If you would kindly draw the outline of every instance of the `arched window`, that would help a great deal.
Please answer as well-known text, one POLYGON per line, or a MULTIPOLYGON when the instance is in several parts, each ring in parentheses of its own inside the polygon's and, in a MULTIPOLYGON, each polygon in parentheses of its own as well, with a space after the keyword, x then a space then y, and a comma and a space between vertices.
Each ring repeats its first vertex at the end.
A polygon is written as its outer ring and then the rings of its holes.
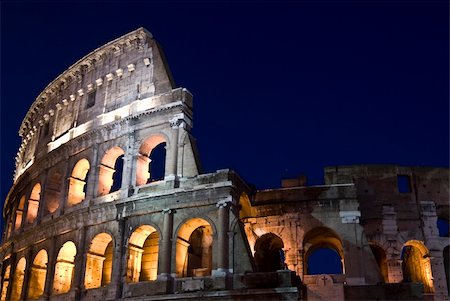
POLYGON ((89 250, 86 261, 85 284, 86 289, 96 288, 107 285, 111 282, 112 269, 113 253, 113 242, 112 238, 109 234, 105 233, 101 233, 96 235, 91 242, 89 250))
POLYGON ((97 194, 100 196, 105 195, 118 190, 121 188, 122 175, 123 169, 123 161, 124 151, 119 147, 113 147, 106 152, 101 161, 99 169, 98 190, 97 194))
POLYGON ((284 245, 282 239, 278 236, 272 233, 266 233, 257 239, 255 245, 255 252, 254 256, 256 265, 259 272, 270 272, 285 269, 284 250, 283 252, 284 245))
POLYGON ((21 227, 22 223, 23 216, 23 212, 25 201, 25 196, 21 196, 20 200, 15 213, 15 230, 17 230, 21 227))
POLYGON ((183 224, 178 232, 176 251, 176 273, 177 277, 181 277, 202 276, 211 275, 212 265, 212 253, 213 233, 211 225, 203 219, 199 218, 194 218, 183 224))
POLYGON ((159 235, 154 227, 147 225, 143 225, 139 227, 131 234, 128 245, 127 276, 127 282, 134 282, 155 280, 157 275, 159 243, 159 235))
POLYGON ((43 295, 46 280, 47 272, 48 257, 46 249, 41 249, 36 255, 34 259, 33 264, 31 268, 31 271, 29 283, 28 298, 31 299, 37 299, 43 295))
POLYGON ((55 168, 57 169, 52 169, 49 173, 45 187, 44 199, 45 203, 45 214, 49 213, 53 213, 59 208, 60 204, 62 186, 63 178, 63 171, 59 168, 55 168))
POLYGON ((0 301, 6 301, 7 292, 10 281, 10 275, 11 265, 9 264, 4 266, 4 270, 2 280, 2 288, 0 297, 0 301))
POLYGON ((29 224, 33 223, 37 216, 38 211, 39 207, 40 198, 41 190, 41 186, 38 182, 37 184, 35 184, 32 190, 29 200, 28 199, 27 215, 26 219, 29 224))
POLYGON ((374 244, 370 244, 370 247, 377 263, 378 267, 379 267, 380 275, 385 283, 389 283, 388 276, 388 269, 386 255, 385 251, 380 247, 379 246, 374 244))
POLYGON ((450 225, 448 219, 440 217, 437 220, 437 225, 440 237, 449 237, 450 235, 449 236, 450 225))
POLYGON ((405 282, 422 282, 424 286, 425 293, 434 293, 434 288, 429 254, 428 250, 422 242, 415 240, 411 240, 406 243, 402 250, 401 257, 402 261, 403 277, 405 282))
POLYGON ((75 205, 81 202, 85 199, 85 194, 87 181, 87 177, 89 170, 90 166, 89 161, 85 159, 81 159, 76 163, 74 167, 70 178, 69 179, 69 191, 67 201, 68 205, 71 206, 75 205))
POLYGON ((344 274, 343 254, 344 256, 341 239, 331 229, 324 227, 319 227, 313 229, 306 234, 303 241, 304 261, 304 274, 314 275, 321 274, 344 274))
POLYGON ((11 301, 16 301, 20 300, 21 295, 22 291, 25 272, 26 266, 26 259, 23 257, 18 261, 15 272, 13 276, 14 277, 12 285, 11 293, 10 298, 11 301))
POLYGON ((155 135, 146 139, 142 144, 139 150, 139 156, 137 160, 137 164, 136 183, 137 186, 144 185, 151 182, 160 180, 164 179, 165 172, 166 142, 164 137, 160 135, 155 135))
POLYGON ((75 257, 77 252, 75 244, 70 240, 63 245, 59 251, 56 262, 53 286, 53 292, 55 295, 65 293, 70 291, 73 277, 74 273, 75 261, 75 257))

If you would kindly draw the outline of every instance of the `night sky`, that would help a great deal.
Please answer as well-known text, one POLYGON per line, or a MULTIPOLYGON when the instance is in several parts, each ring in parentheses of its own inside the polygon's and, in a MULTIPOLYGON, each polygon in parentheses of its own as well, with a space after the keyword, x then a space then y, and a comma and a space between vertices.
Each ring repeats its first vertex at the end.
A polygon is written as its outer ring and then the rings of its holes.
POLYGON ((29 107, 41 91, 56 77, 84 55, 110 41, 140 27, 148 29, 163 47, 177 85, 188 89, 194 96, 194 135, 197 139, 204 172, 225 168, 234 169, 248 182, 259 188, 278 188, 282 178, 307 174, 310 184, 321 184, 324 166, 377 163, 449 167, 449 5, 447 1, 374 1, 248 2, 243 3, 231 2, 86 2, 63 4, 55 2, 22 2, 1 1, 1 197, 3 201, 11 186, 15 155, 20 144, 18 128, 29 107))

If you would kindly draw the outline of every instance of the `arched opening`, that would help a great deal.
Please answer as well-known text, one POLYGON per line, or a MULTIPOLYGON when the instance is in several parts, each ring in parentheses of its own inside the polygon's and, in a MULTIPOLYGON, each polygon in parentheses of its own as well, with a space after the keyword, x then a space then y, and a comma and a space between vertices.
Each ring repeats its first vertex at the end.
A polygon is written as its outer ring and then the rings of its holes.
POLYGON ((27 215, 26 219, 29 224, 33 223, 37 216, 38 211, 39 207, 40 198, 41 190, 41 186, 39 183, 35 184, 30 195, 30 197, 28 201, 27 214, 27 215))
POLYGON ((22 291, 25 272, 26 266, 26 260, 23 256, 18 262, 13 277, 14 277, 12 285, 11 293, 10 298, 11 301, 16 301, 20 300, 21 295, 22 291))
POLYGON ((241 219, 255 216, 254 208, 251 205, 250 199, 246 193, 242 193, 239 200, 240 209, 239 212, 239 218, 241 219))
POLYGON ((28 297, 30 299, 37 299, 43 295, 46 279, 47 272, 48 256, 46 250, 42 249, 37 254, 34 259, 31 269, 29 284, 28 297))
POLYGON ((335 232, 330 229, 325 227, 318 227, 310 231, 305 235, 303 243, 304 259, 304 273, 309 275, 326 274, 341 274, 345 273, 343 261, 344 261, 342 242, 335 232))
POLYGON ((433 293, 434 291, 433 281, 430 260, 430 256, 428 250, 422 242, 413 240, 406 243, 402 250, 401 256, 402 262, 403 278, 404 282, 419 282, 423 283, 425 293, 433 293))
POLYGON ((106 152, 102 159, 99 167, 98 190, 97 195, 100 196, 108 194, 115 191, 118 191, 121 187, 123 169, 123 165, 124 151, 119 147, 113 147, 106 152))
POLYGON ((49 174, 45 187, 45 192, 44 196, 46 213, 53 213, 59 208, 59 204, 61 197, 61 189, 63 178, 63 171, 59 170, 52 170, 49 174))
POLYGON ((450 246, 446 246, 443 251, 443 256, 445 273, 447 286, 447 292, 450 297, 450 280, 449 276, 450 272, 450 268, 449 264, 450 258, 450 254, 449 252, 450 246))
POLYGON ((176 248, 176 276, 181 277, 202 276, 211 275, 212 265, 212 253, 213 233, 211 225, 206 220, 199 218, 195 218, 188 221, 181 226, 178 233, 176 248))
POLYGON ((142 225, 131 234, 128 245, 127 276, 127 282, 135 282, 155 280, 157 276, 159 241, 159 235, 154 227, 147 225, 142 225))
POLYGON ((60 294, 69 292, 71 288, 74 273, 75 261, 75 257, 77 252, 75 244, 70 240, 63 245, 59 251, 56 262, 53 286, 53 294, 60 294))
POLYGON ((254 256, 257 269, 260 272, 271 272, 279 270, 285 269, 285 259, 283 250, 284 246, 282 239, 278 236, 272 233, 266 233, 257 239, 255 245, 255 252, 254 256))
POLYGON ((80 159, 75 165, 72 171, 72 173, 69 179, 69 191, 67 201, 68 205, 71 206, 75 205, 81 202, 85 199, 86 186, 87 182, 87 176, 89 171, 90 165, 88 159, 80 159))
POLYGON ((15 213, 15 230, 17 230, 21 227, 22 223, 23 215, 23 211, 25 203, 25 196, 21 196, 20 200, 15 213))
POLYGON ((1 292, 0 301, 6 301, 7 292, 10 281, 10 275, 11 265, 9 264, 7 265, 5 265, 3 273, 2 282, 2 288, 1 292))
POLYGON ((144 185, 151 182, 160 180, 164 179, 165 173, 166 141, 164 137, 160 135, 155 135, 146 139, 142 144, 139 150, 139 155, 137 159, 136 186, 144 185))
POLYGON ((437 220, 437 225, 440 237, 449 237, 450 235, 449 236, 450 225, 448 219, 443 218, 439 217, 437 220))
POLYGON ((96 235, 91 242, 89 250, 87 254, 86 262, 85 283, 86 289, 96 288, 107 285, 111 282, 112 269, 113 251, 113 242, 112 238, 109 234, 105 233, 101 233, 96 235))
POLYGON ((379 268, 380 274, 382 278, 385 283, 388 283, 388 270, 386 254, 384 250, 380 247, 379 246, 374 244, 370 244, 370 247, 374 256, 376 261, 379 268))

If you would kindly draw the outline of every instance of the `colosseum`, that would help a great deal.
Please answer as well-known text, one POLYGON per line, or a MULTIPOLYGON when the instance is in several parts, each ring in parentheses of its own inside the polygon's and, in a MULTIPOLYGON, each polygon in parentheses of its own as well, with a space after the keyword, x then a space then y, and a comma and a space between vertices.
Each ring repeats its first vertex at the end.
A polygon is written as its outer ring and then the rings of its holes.
POLYGON ((279 189, 255 190, 232 170, 222 169, 212 173, 202 173, 195 139, 191 134, 193 123, 193 97, 187 89, 175 86, 162 50, 147 30, 140 28, 102 46, 79 60, 50 83, 33 102, 18 131, 23 141, 17 153, 14 182, 4 203, 3 216, 5 224, 0 252, 1 276, 0 300, 306 300, 449 300, 449 168, 406 167, 391 165, 334 166, 325 168, 324 185, 306 186, 304 177, 283 180, 279 189))

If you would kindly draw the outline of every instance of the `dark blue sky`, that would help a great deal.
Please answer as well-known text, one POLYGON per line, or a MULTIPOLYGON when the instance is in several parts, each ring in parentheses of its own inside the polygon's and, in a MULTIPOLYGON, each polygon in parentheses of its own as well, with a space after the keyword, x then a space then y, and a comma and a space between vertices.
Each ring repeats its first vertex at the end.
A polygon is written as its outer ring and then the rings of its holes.
POLYGON ((47 84, 77 60, 101 45, 141 26, 147 28, 163 46, 177 84, 190 90, 194 96, 194 134, 197 139, 204 170, 208 172, 223 168, 234 168, 244 179, 260 188, 278 187, 281 177, 294 177, 300 174, 307 174, 313 184, 321 182, 323 166, 350 164, 389 163, 408 165, 449 166, 449 30, 447 1, 372 1, 248 2, 244 3, 208 2, 85 2, 60 4, 56 2, 1 2, 1 195, 3 200, 11 185, 15 154, 19 146, 18 128, 30 105, 47 84))

